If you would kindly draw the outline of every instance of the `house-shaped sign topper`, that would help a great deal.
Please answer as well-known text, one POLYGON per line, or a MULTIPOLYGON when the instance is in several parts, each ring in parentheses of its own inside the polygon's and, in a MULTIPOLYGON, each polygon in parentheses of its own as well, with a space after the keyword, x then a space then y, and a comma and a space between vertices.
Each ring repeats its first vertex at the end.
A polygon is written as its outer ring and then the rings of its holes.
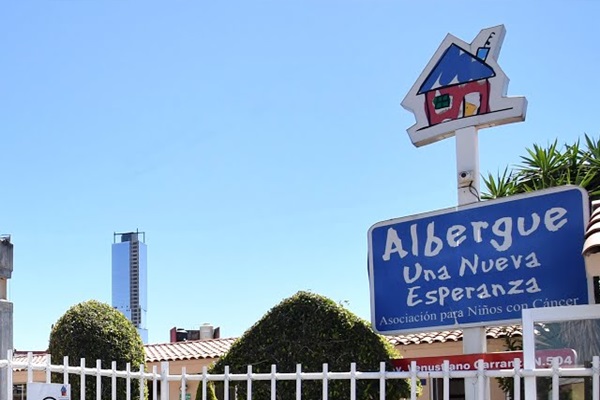
POLYGON ((403 107, 415 114, 416 124, 407 129, 414 146, 422 146, 454 135, 456 130, 467 127, 485 128, 525 120, 527 102, 524 97, 505 97, 508 84, 508 79, 499 66, 497 60, 506 31, 503 25, 482 30, 470 44, 448 34, 402 102, 403 107))

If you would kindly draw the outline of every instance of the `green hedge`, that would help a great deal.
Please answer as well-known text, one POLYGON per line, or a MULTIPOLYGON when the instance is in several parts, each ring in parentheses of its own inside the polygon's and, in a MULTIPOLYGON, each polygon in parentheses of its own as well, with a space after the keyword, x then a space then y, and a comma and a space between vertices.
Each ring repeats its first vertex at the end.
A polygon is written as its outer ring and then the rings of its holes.
MULTIPOLYGON (((275 363, 278 372, 296 372, 296 364, 301 364, 304 372, 321 372, 324 362, 328 364, 329 371, 348 372, 352 362, 356 362, 358 371, 379 371, 381 361, 388 362, 388 370, 392 369, 389 360, 399 356, 391 344, 372 330, 369 324, 331 300, 319 295, 305 292, 299 292, 273 308, 245 333, 217 363, 210 368, 210 373, 223 373, 225 364, 230 367, 230 373, 247 373, 247 365, 252 365, 253 373, 267 373, 271 371, 271 365, 275 363)), ((404 380, 388 380, 386 388, 386 398, 391 400, 406 397, 410 394, 409 383, 404 380)), ((379 381, 357 381, 357 399, 379 399, 379 381)), ((332 380, 329 384, 329 398, 333 400, 349 399, 350 381, 332 380)), ((303 381, 302 386, 302 399, 322 399, 322 381, 303 381)), ((295 399, 296 383, 293 381, 277 382, 277 399, 295 399)), ((270 382, 264 381, 254 381, 252 385, 253 399, 271 399, 270 382)), ((246 382, 238 383, 231 382, 232 390, 236 390, 239 398, 245 398, 246 382)), ((222 398, 222 384, 215 384, 211 389, 209 399, 214 397, 213 389, 222 398)), ((200 385, 196 399, 201 400, 202 389, 200 385)))
MULTIPOLYGON (((63 356, 69 356, 69 365, 74 366, 79 366, 81 357, 86 359, 86 367, 95 367, 97 358, 102 360, 102 369, 111 369, 111 361, 117 361, 117 370, 125 370, 126 364, 130 362, 132 371, 138 371, 141 364, 145 364, 145 359, 143 343, 134 325, 120 312, 108 305, 94 300, 90 300, 71 307, 54 325, 50 334, 49 351, 53 364, 63 364, 63 356)), ((86 399, 96 400, 96 377, 86 377, 86 399)), ((80 379, 78 375, 70 375, 71 393, 72 398, 79 398, 80 388, 80 379)), ((106 377, 102 379, 102 399, 111 400, 111 391, 110 378, 106 377)), ((117 398, 125 398, 126 392, 126 383, 124 379, 117 379, 117 398)), ((139 398, 139 386, 136 381, 132 381, 131 389, 132 399, 139 398)), ((63 375, 56 373, 52 378, 54 382, 63 382, 63 375)))

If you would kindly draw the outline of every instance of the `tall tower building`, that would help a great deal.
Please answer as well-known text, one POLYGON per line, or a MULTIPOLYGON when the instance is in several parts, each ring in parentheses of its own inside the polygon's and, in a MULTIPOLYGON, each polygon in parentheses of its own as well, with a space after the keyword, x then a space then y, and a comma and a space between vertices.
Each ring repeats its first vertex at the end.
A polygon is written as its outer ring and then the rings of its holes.
POLYGON ((147 297, 147 247, 145 243, 145 232, 135 232, 115 233, 112 248, 112 306, 124 314, 136 327, 144 343, 148 342, 148 333, 146 327, 147 297))

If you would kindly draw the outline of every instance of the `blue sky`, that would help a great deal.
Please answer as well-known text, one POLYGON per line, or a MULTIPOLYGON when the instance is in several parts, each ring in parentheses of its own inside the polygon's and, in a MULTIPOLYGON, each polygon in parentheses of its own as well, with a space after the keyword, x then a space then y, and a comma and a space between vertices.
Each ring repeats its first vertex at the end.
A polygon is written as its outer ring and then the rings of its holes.
POLYGON ((313 0, 204 2, 200 1, 31 0, 4 4, 0 13, 0 124, 2 135, 3 188, 0 232, 12 234, 16 257, 9 295, 14 304, 14 346, 20 350, 45 350, 51 325, 73 304, 92 298, 110 303, 110 256, 113 231, 145 230, 149 261, 149 299, 148 322, 150 342, 166 342, 170 327, 198 328, 205 321, 221 327, 222 336, 239 336, 276 303, 300 290, 309 290, 347 303, 350 310, 363 318, 370 319, 366 258, 368 227, 379 221, 456 205, 454 138, 416 149, 405 132, 415 119, 399 104, 448 31, 469 42, 484 28, 504 23, 508 31, 498 62, 511 80, 508 95, 526 95, 529 104, 526 122, 480 131, 481 172, 496 171, 516 162, 527 146, 551 141, 572 142, 585 133, 597 136, 598 1, 532 2, 431 2, 367 0, 313 0))

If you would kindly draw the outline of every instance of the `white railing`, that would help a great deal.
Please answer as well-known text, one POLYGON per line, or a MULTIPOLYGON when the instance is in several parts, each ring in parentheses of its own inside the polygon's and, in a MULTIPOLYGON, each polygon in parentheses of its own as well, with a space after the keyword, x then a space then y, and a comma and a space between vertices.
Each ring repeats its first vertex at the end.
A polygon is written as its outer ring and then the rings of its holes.
MULTIPOLYGON (((96 399, 101 400, 102 377, 110 377, 112 393, 111 400, 117 400, 116 384, 118 379, 125 379, 127 388, 126 399, 119 400, 132 400, 131 388, 137 384, 142 394, 147 388, 152 399, 169 400, 169 382, 177 382, 180 387, 180 399, 186 399, 187 383, 197 381, 202 389, 202 400, 207 400, 208 386, 209 382, 222 382, 224 387, 223 396, 225 400, 230 400, 229 387, 238 382, 246 382, 247 400, 252 400, 252 384, 256 381, 270 381, 272 400, 276 399, 277 381, 296 381, 296 400, 302 400, 302 381, 322 381, 322 399, 327 400, 329 382, 335 380, 346 380, 350 382, 349 399, 356 400, 356 382, 362 380, 374 380, 379 382, 379 399, 385 400, 385 392, 386 382, 390 380, 407 379, 411 387, 410 400, 417 399, 418 380, 429 378, 440 378, 443 383, 443 400, 449 400, 449 381, 453 378, 476 378, 476 383, 473 388, 477 399, 486 399, 487 378, 514 378, 514 400, 521 400, 521 378, 534 377, 552 377, 552 400, 559 400, 559 379, 566 377, 592 377, 592 400, 600 400, 600 357, 593 357, 592 368, 559 368, 558 359, 554 359, 551 368, 528 370, 521 369, 520 359, 514 359, 514 369, 498 370, 485 370, 482 363, 478 363, 478 370, 452 371, 448 360, 444 361, 441 372, 420 371, 416 362, 412 361, 410 371, 386 371, 386 364, 382 362, 379 371, 365 372, 357 371, 355 363, 350 364, 350 372, 330 372, 326 363, 320 372, 303 372, 300 364, 297 365, 296 372, 288 373, 277 372, 277 367, 272 364, 270 373, 254 373, 251 366, 247 367, 247 373, 230 373, 229 367, 225 367, 223 374, 209 374, 205 366, 201 374, 188 374, 183 366, 181 374, 170 374, 168 361, 161 363, 160 372, 155 365, 151 372, 145 371, 132 371, 129 364, 121 371, 117 370, 115 361, 109 369, 102 369, 100 360, 96 360, 96 368, 85 367, 85 359, 80 359, 80 366, 69 366, 68 356, 64 358, 63 365, 52 365, 48 356, 46 363, 33 362, 32 353, 29 353, 26 361, 13 361, 12 356, 5 360, 0 360, 0 370, 8 368, 8 385, 0 390, 6 390, 7 398, 13 399, 13 376, 18 371, 26 371, 26 383, 34 382, 34 371, 43 371, 46 375, 42 382, 51 383, 51 373, 63 374, 63 384, 68 384, 70 379, 78 379, 72 375, 77 375, 82 389, 79 394, 71 393, 72 400, 85 399, 85 377, 96 377, 96 399)), ((192 400, 197 393, 191 393, 192 400)))

